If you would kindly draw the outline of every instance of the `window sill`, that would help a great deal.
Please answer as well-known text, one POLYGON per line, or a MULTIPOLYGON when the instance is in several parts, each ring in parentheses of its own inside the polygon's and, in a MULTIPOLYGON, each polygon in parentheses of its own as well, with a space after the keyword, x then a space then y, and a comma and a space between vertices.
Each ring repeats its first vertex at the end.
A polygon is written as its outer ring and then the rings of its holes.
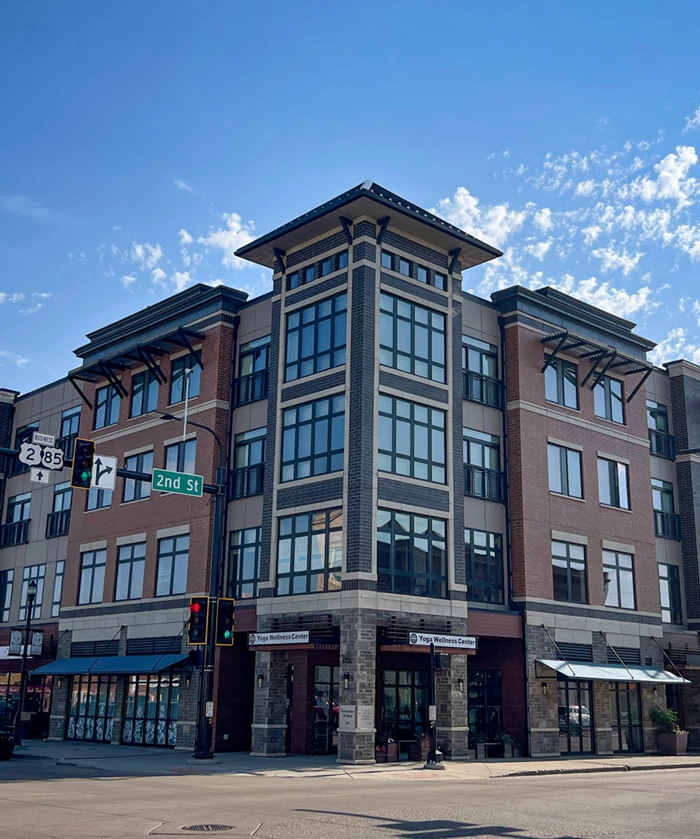
MULTIPOLYGON (((181 405, 185 406, 184 405, 185 400, 183 399, 176 402, 168 403, 167 407, 170 408, 181 405)), ((200 394, 194 397, 190 396, 188 398, 188 407, 192 403, 200 398, 200 394)), ((163 411, 155 411, 150 413, 163 413, 163 411)))
POLYGON ((581 408, 574 408, 546 399, 546 405, 553 406, 563 409, 567 411, 581 415, 581 408))
POLYGON ((607 423, 614 427, 619 428, 626 428, 627 424, 624 422, 621 423, 619 422, 595 415, 595 420, 607 423))
POLYGON ((120 502, 119 506, 126 506, 137 503, 150 500, 154 496, 150 495, 142 498, 134 499, 128 501, 124 501, 120 502))
POLYGON ((613 505, 606 504, 602 502, 599 502, 599 506, 606 509, 619 511, 624 513, 631 514, 633 511, 629 508, 624 508, 613 505))
MULTIPOLYGON (((89 514, 102 511, 105 510, 109 510, 111 507, 111 505, 108 505, 104 507, 101 507, 83 511, 83 514, 89 514)), ((125 502, 128 503, 133 503, 131 502, 125 502)))
POLYGON ((637 611, 636 607, 632 608, 604 604, 604 608, 614 610, 619 613, 623 613, 627 614, 632 613, 636 613, 637 611))
POLYGON ((563 493, 558 493, 549 489, 549 495, 555 497, 574 501, 579 502, 585 503, 586 499, 568 495, 563 493))

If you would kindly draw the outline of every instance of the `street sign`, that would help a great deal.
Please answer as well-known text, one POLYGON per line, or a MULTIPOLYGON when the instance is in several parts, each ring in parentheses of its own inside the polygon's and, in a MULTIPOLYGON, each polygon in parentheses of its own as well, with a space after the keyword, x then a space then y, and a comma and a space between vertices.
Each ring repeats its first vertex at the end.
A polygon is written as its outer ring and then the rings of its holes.
POLYGON ((38 445, 42 445, 51 447, 55 446, 55 436, 41 433, 37 431, 33 431, 32 436, 32 443, 38 445))
POLYGON ((436 722, 437 718, 437 705, 429 705, 428 709, 429 713, 428 716, 429 722, 436 722))
POLYGON ((204 480, 203 476, 195 475, 160 469, 155 468, 152 473, 152 489, 164 492, 174 493, 197 497, 203 496, 203 486, 204 480))
POLYGON ((114 491, 116 486, 116 481, 118 465, 118 458, 113 456, 97 455, 94 461, 92 471, 91 488, 114 491))
POLYGON ((23 442, 20 447, 20 451, 18 457, 19 461, 27 465, 33 466, 37 466, 41 464, 41 446, 27 442, 23 442))
POLYGON ((30 481, 39 483, 44 484, 49 484, 49 479, 50 471, 39 467, 32 467, 30 470, 30 481))
POLYGON ((457 648, 467 650, 477 650, 477 641, 476 637, 470 636, 446 635, 418 632, 409 632, 409 645, 424 646, 429 646, 433 643, 435 647, 444 647, 457 648))
POLYGON ((19 461, 30 466, 41 466, 46 469, 55 470, 63 469, 64 463, 64 455, 62 450, 51 446, 44 446, 37 444, 25 442, 20 446, 19 461))
POLYGON ((258 632, 249 634, 249 647, 266 646, 282 644, 306 644, 310 643, 310 632, 308 631, 298 631, 278 632, 264 633, 258 632))
POLYGON ((214 701, 207 701, 205 704, 205 717, 209 719, 213 718, 214 714, 214 701))

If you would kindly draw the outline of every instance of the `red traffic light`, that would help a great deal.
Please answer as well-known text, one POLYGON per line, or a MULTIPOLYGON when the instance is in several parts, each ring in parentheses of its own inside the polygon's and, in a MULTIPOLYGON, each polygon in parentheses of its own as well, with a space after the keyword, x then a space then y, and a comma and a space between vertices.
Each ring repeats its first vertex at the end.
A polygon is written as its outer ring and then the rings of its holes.
POLYGON ((200 611, 201 607, 200 603, 195 601, 195 602, 191 603, 190 606, 190 610, 195 613, 197 613, 200 611))

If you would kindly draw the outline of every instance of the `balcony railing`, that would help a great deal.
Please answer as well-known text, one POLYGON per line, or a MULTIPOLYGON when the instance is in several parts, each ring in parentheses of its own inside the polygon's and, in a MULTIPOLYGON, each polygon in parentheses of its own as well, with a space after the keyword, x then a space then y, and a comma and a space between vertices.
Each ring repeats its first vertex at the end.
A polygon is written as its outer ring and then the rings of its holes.
POLYGON ((463 370, 463 398, 472 401, 500 409, 502 406, 502 386, 499 380, 491 377, 470 371, 463 370))
POLYGON ((30 471, 30 466, 21 462, 20 461, 17 455, 8 455, 6 459, 6 469, 7 477, 12 477, 21 474, 26 473, 30 471))
POLYGON ((258 495, 262 494, 264 489, 264 464, 257 464, 251 466, 235 469, 231 473, 231 479, 230 492, 231 498, 236 499, 258 495))
POLYGON ((235 404, 239 406, 263 399, 267 398, 268 394, 268 370, 261 370, 246 376, 242 376, 236 381, 235 388, 235 404))
POLYGON ((71 510, 67 509, 62 511, 52 512, 47 515, 46 532, 46 538, 48 539, 67 535, 69 531, 71 510))
POLYGON ((503 503, 504 498, 504 473, 500 471, 464 464, 465 495, 503 503))
POLYGON ((72 459, 74 451, 74 446, 77 435, 77 433, 70 434, 57 438, 56 443, 56 447, 61 449, 64 453, 64 457, 67 459, 72 459))
POLYGON ((664 512, 665 511, 654 510, 654 518, 655 532, 657 536, 681 541, 681 534, 680 515, 676 513, 664 512))
POLYGON ((675 457, 675 441, 673 435, 653 429, 649 429, 650 449, 651 453, 657 456, 673 460, 675 457))
POLYGON ((3 525, 0 528, 0 548, 11 547, 28 543, 30 519, 20 521, 3 525))

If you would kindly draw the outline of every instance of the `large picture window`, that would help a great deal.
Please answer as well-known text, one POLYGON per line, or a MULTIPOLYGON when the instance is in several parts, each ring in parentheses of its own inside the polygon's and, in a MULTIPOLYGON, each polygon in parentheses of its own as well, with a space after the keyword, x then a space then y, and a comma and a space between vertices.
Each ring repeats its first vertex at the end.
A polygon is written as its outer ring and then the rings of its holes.
POLYGON ((95 417, 94 428, 98 429, 118 423, 121 398, 111 385, 97 389, 95 403, 95 417))
POLYGON ((143 588, 146 548, 146 542, 120 546, 118 554, 116 587, 115 596, 115 601, 140 599, 143 594, 143 588))
POLYGON ((230 539, 230 558, 228 580, 228 596, 239 600, 257 597, 257 589, 260 572, 260 558, 262 543, 261 528, 257 527, 232 532, 230 539))
POLYGON ((447 597, 447 553, 446 522, 441 519, 379 509, 377 513, 377 553, 378 591, 428 597, 443 598, 447 597))
POLYGON ((587 603, 586 567, 585 560, 585 549, 583 545, 565 542, 552 541, 551 545, 552 553, 553 577, 553 592, 555 600, 582 603, 587 603))
POLYGON ((604 375, 594 389, 594 395, 595 415, 600 418, 621 424, 625 423, 623 401, 623 385, 621 381, 604 375))
POLYGON ((603 550, 603 559, 604 583, 606 595, 605 605, 625 609, 635 609, 634 573, 633 568, 633 556, 625 553, 603 550))
POLYGON ((291 381, 346 363, 346 336, 347 294, 343 293, 287 314, 287 321, 285 381, 291 381))
POLYGON ((626 509, 630 509, 629 489, 628 466, 624 463, 603 458, 598 458, 599 496, 600 502, 605 505, 626 509))
POLYGON ((578 409, 577 365, 562 358, 557 358, 545 368, 545 400, 573 409, 578 409))
POLYGON ((445 412, 401 399, 379 395, 378 470, 439 483, 446 483, 446 471, 445 412))
POLYGON ((189 535, 184 535, 171 538, 160 539, 158 546, 158 568, 157 575, 156 596, 166 596, 186 593, 187 585, 187 574, 190 539, 189 535))
POLYGON ((397 369, 439 382, 445 383, 445 315, 386 293, 380 293, 380 347, 379 354, 381 363, 397 369))
POLYGON ((580 451, 553 444, 548 444, 548 458, 549 490, 552 492, 577 498, 583 498, 581 456, 580 451))
POLYGON ((337 471, 343 469, 345 424, 345 395, 334 396, 297 406, 283 410, 283 433, 281 481, 287 481, 337 471))
POLYGON ((279 519, 277 567, 277 595, 324 592, 341 589, 343 554, 343 512, 339 508, 283 518, 279 519))
POLYGON ((504 604, 503 538, 500 534, 465 528, 464 532, 467 593, 468 600, 474 602, 504 604))
POLYGON ((96 550, 86 552, 81 555, 81 570, 78 603, 79 605, 101 603, 103 599, 104 580, 106 559, 106 550, 96 550))

